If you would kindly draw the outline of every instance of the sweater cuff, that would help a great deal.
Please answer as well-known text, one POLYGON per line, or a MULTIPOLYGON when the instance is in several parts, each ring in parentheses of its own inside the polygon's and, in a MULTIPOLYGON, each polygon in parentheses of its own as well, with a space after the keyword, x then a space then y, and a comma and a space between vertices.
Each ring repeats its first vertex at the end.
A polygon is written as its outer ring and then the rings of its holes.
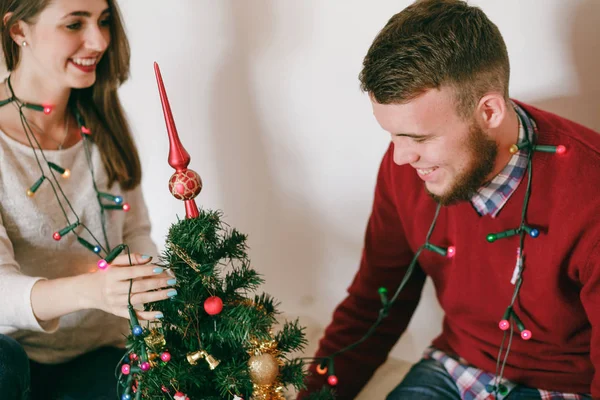
POLYGON ((2 311, 5 317, 3 323, 7 325, 3 327, 12 330, 31 330, 29 331, 52 333, 59 328, 59 318, 49 321, 39 321, 34 314, 31 299, 31 295, 32 289, 36 282, 46 279, 41 277, 32 277, 18 274, 10 277, 10 285, 4 288, 4 293, 3 298, 16 299, 12 306, 2 311))

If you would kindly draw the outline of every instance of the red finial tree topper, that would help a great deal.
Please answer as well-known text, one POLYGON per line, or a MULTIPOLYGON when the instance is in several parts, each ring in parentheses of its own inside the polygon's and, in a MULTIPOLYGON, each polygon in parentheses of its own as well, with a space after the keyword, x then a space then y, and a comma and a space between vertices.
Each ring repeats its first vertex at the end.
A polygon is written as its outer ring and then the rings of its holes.
POLYGON ((195 218, 199 216, 199 212, 194 199, 200 192, 202 188, 202 181, 199 175, 194 171, 187 168, 190 161, 190 157, 180 141, 176 128, 158 64, 155 61, 154 66, 169 139, 169 151, 168 162, 176 171, 169 180, 169 190, 174 197, 185 202, 186 214, 186 218, 195 218))

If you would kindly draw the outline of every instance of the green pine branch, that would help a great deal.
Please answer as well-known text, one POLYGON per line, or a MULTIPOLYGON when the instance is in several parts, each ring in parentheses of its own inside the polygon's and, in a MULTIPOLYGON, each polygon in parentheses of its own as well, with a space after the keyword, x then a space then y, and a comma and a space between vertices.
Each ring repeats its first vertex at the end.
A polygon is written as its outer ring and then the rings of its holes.
MULTIPOLYGON (((234 394, 246 399, 252 398, 253 385, 248 364, 255 341, 267 343, 274 340, 277 344, 277 356, 281 364, 277 380, 301 390, 306 373, 303 362, 289 357, 289 353, 302 350, 306 344, 304 332, 298 321, 286 322, 279 332, 272 332, 277 321, 279 303, 267 293, 254 294, 263 282, 263 278, 250 266, 247 251, 247 237, 223 222, 221 212, 200 210, 198 218, 181 220, 171 226, 160 264, 170 269, 177 279, 176 287, 178 294, 174 298, 149 304, 147 309, 160 311, 164 314, 159 327, 146 327, 141 337, 128 336, 128 349, 145 360, 152 358, 153 367, 142 373, 138 372, 141 361, 129 361, 136 368, 135 377, 120 376, 121 390, 131 390, 131 381, 138 381, 143 399, 169 398, 165 390, 171 395, 180 390, 192 399, 233 399, 234 394), (219 297, 223 303, 223 310, 216 315, 209 315, 203 306, 209 297, 219 297), (163 335, 167 346, 157 348, 148 347, 143 338, 149 335, 163 335), (218 366, 212 370, 202 350, 218 361, 218 366), (164 352, 170 352, 171 361, 162 362, 158 356, 164 352), (193 366, 188 360, 188 356, 202 355, 193 366)), ((328 400, 334 397, 315 397, 314 400, 328 400)), ((327 396, 327 392, 318 396, 327 396)))

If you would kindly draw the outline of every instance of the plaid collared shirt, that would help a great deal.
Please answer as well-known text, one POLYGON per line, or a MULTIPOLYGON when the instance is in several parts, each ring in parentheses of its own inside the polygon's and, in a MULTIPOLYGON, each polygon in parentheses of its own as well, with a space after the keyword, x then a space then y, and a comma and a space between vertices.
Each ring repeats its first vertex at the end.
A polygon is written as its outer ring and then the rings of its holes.
MULTIPOLYGON (((495 399, 502 400, 508 396, 518 385, 504 378, 500 379, 492 373, 470 366, 466 360, 447 354, 440 350, 430 347, 424 353, 423 357, 439 361, 455 381, 462 399, 469 400, 491 400, 495 399), (486 385, 496 385, 501 383, 508 390, 503 394, 497 393, 497 397, 486 389, 486 385)), ((490 215, 495 218, 511 196, 516 190, 523 178, 527 167, 528 150, 522 149, 512 156, 508 164, 492 181, 481 187, 471 200, 472 205, 481 216, 490 215)), ((516 103, 511 102, 519 118, 519 130, 518 143, 523 142, 527 138, 531 142, 536 134, 537 128, 534 121, 516 103)), ((538 389, 541 400, 578 399, 591 399, 592 396, 577 394, 554 392, 538 389)))
MULTIPOLYGON (((467 361, 461 358, 452 356, 440 350, 430 347, 424 353, 423 357, 433 359, 440 362, 455 381, 462 400, 504 400, 518 385, 504 378, 500 380, 493 374, 469 365, 467 361), (497 397, 486 389, 486 385, 493 385, 495 384, 501 384, 505 386, 507 390, 504 394, 497 393, 497 397)), ((565 399, 576 400, 591 399, 591 396, 587 395, 568 393, 564 393, 537 389, 541 400, 558 400, 565 399)))
MULTIPOLYGON (((480 215, 490 215, 495 218, 502 208, 516 189, 523 178, 527 167, 528 149, 522 149, 513 155, 504 169, 489 182, 480 188, 477 192, 471 199, 471 203, 480 215)), ((530 143, 533 139, 537 128, 534 121, 515 103, 511 102, 518 116, 519 122, 519 128, 518 143, 522 143, 526 137, 530 143)))

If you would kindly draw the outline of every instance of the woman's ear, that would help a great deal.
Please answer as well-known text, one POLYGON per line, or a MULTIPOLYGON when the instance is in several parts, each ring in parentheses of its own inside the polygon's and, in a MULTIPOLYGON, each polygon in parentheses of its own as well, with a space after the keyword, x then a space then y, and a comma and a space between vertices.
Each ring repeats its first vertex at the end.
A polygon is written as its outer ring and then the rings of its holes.
MULTIPOLYGON (((25 31, 25 23, 22 21, 18 21, 12 24, 9 28, 9 33, 12 39, 20 46, 27 46, 27 41, 25 31)), ((14 13, 10 12, 5 14, 3 18, 3 25, 6 27, 9 21, 13 14, 14 13)))

